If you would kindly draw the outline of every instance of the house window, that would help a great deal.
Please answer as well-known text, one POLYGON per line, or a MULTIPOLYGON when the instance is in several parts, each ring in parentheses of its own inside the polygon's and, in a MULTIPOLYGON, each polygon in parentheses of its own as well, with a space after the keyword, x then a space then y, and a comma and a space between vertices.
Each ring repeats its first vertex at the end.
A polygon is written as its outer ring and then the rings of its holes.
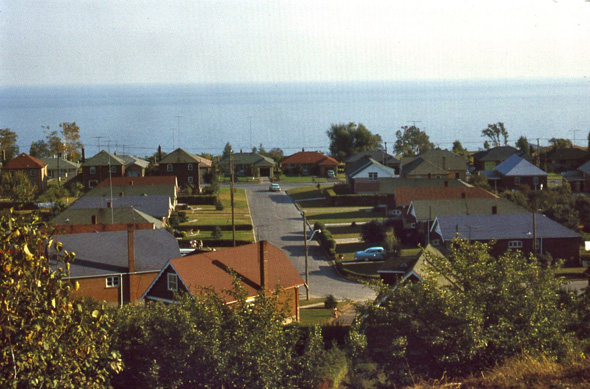
POLYGON ((520 177, 516 176, 515 178, 514 176, 514 184, 517 186, 521 184, 521 180, 520 177))
POLYGON ((194 170, 193 169, 193 164, 188 164, 187 166, 187 170, 190 171, 194 170))
POLYGON ((30 176, 34 176, 35 175, 35 171, 34 170, 30 170, 29 173, 30 176))
POLYGON ((178 279, 176 274, 172 273, 168 273, 167 276, 167 290, 170 291, 176 292, 178 289, 178 279))
POLYGON ((533 176, 533 185, 537 186, 539 183, 539 177, 535 176, 534 178, 533 176))
POLYGON ((96 168, 95 166, 91 166, 89 169, 89 173, 92 174, 96 174, 96 168))
POLYGON ((167 167, 166 168, 168 172, 172 172, 173 170, 173 165, 171 164, 167 164, 167 167))
POLYGON ((517 240, 513 240, 508 242, 508 248, 513 249, 518 248, 522 248, 523 244, 522 241, 517 240))
POLYGON ((191 176, 189 176, 188 179, 188 183, 192 184, 194 180, 195 179, 191 176))
POLYGON ((111 166, 110 169, 111 173, 116 173, 117 171, 117 170, 116 166, 111 166))
POLYGON ((440 240, 438 239, 433 239, 431 242, 433 246, 439 246, 440 244, 440 240))
POLYGON ((120 279, 119 276, 113 276, 109 277, 106 277, 106 287, 109 288, 119 287, 120 283, 120 279))
POLYGON ((369 180, 372 181, 376 181, 378 178, 378 173, 376 172, 369 172, 368 175, 369 180))

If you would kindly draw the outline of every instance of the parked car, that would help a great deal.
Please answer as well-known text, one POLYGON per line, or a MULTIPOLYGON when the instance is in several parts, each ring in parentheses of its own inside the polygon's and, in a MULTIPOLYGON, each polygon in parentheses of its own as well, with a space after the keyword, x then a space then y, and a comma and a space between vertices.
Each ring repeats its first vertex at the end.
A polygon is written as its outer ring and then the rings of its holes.
POLYGON ((372 260, 384 260, 386 252, 383 247, 370 247, 363 251, 357 251, 354 256, 355 260, 363 260, 367 261, 372 260))
POLYGON ((280 191, 281 189, 279 184, 277 183, 271 183, 269 186, 269 191, 276 192, 280 191))
POLYGON ((336 176, 335 172, 333 171, 335 170, 328 170, 327 173, 327 177, 331 178, 335 178, 336 176))

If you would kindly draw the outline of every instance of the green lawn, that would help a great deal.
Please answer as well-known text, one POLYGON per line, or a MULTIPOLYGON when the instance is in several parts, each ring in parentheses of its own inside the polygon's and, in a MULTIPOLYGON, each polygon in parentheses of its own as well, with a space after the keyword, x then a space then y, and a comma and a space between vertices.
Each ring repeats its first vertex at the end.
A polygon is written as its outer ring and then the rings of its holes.
MULTIPOLYGON (((312 198, 322 197, 324 196, 320 190, 313 186, 305 186, 307 187, 302 187, 290 189, 287 192, 291 198, 295 201, 312 198)), ((329 187, 323 186, 322 188, 324 189, 329 187)))
POLYGON ((319 221, 325 224, 328 223, 347 223, 368 221, 376 219, 380 220, 384 218, 382 213, 372 211, 373 207, 368 206, 356 207, 323 207, 307 208, 303 202, 302 204, 308 219, 312 225, 315 221, 319 221))
POLYGON ((289 176, 282 174, 280 176, 276 176, 273 180, 274 182, 289 183, 326 183, 327 181, 326 177, 308 176, 289 176))
POLYGON ((318 307, 310 308, 300 309, 300 325, 307 326, 320 325, 328 323, 333 316, 333 309, 327 309, 322 307, 318 307))

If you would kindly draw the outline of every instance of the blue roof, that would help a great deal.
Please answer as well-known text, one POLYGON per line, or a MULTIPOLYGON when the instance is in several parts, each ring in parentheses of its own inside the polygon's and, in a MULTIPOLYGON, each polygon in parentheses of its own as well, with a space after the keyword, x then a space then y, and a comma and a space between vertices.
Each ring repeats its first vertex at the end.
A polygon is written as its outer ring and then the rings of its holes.
POLYGON ((540 169, 535 166, 526 160, 522 158, 517 155, 512 155, 504 161, 496 166, 495 170, 505 176, 547 176, 547 173, 540 169))
MULTIPOLYGON (((533 218, 532 213, 525 213, 523 214, 467 215, 447 216, 440 216, 436 218, 435 226, 433 226, 445 241, 454 238, 458 236, 464 238, 472 240, 513 239, 531 239, 533 231, 533 218)), ((536 217, 536 235, 538 239, 549 238, 580 238, 579 234, 571 230, 541 214, 537 212, 536 217)))

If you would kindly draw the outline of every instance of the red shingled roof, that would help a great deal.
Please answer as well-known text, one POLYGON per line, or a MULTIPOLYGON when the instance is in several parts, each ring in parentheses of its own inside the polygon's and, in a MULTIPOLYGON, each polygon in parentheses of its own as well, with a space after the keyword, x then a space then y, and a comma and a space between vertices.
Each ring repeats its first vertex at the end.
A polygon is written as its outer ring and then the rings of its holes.
POLYGON ((192 292, 201 287, 211 287, 228 302, 233 301, 233 297, 224 292, 233 289, 233 279, 229 271, 231 268, 241 280, 248 297, 256 296, 261 286, 260 255, 260 244, 266 245, 267 270, 267 290, 272 290, 279 284, 283 290, 304 285, 303 280, 284 252, 275 246, 265 241, 257 243, 205 253, 172 259, 170 263, 185 286, 192 292))
POLYGON ((12 169, 16 170, 25 169, 38 169, 47 166, 47 164, 36 158, 29 155, 25 153, 23 153, 8 162, 2 167, 5 169, 12 169))
POLYGON ((499 197, 479 187, 407 187, 405 188, 397 188, 395 194, 395 201, 397 206, 408 206, 412 200, 423 200, 446 199, 476 198, 497 198, 499 197))
MULTIPOLYGON (((113 186, 120 186, 161 185, 177 185, 177 181, 176 176, 148 176, 146 177, 112 177, 111 181, 113 186)), ((97 187, 108 187, 110 184, 109 179, 104 179, 97 187)))
POLYGON ((307 152, 303 151, 294 154, 288 157, 281 162, 284 164, 313 164, 333 166, 338 165, 338 161, 330 157, 318 152, 307 152))

